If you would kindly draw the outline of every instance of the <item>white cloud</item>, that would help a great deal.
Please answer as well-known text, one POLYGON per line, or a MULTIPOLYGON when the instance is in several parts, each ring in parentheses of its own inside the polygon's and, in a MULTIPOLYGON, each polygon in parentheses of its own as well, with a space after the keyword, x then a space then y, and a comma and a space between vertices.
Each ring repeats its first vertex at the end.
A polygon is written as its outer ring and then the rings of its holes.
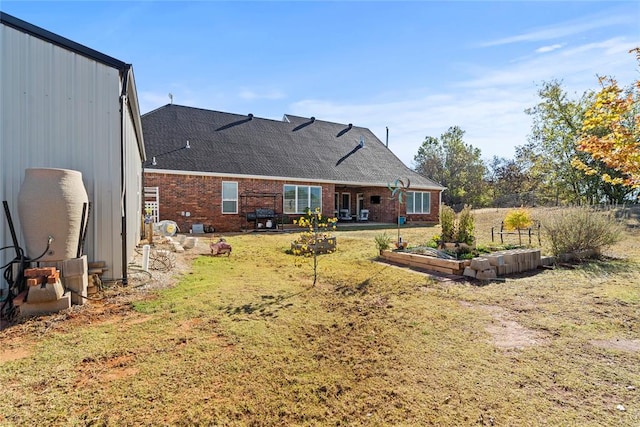
MULTIPOLYGON (((458 82, 450 88, 439 88, 439 92, 424 96, 406 96, 383 102, 344 103, 315 99, 301 100, 291 105, 291 113, 303 116, 314 116, 325 120, 343 123, 348 122, 371 129, 384 144, 387 125, 390 133, 390 148, 402 161, 411 166, 413 158, 426 136, 438 137, 450 127, 456 125, 465 131, 465 142, 481 149, 483 157, 489 158, 495 155, 510 158, 515 154, 515 147, 525 144, 531 128, 531 118, 524 111, 539 102, 537 92, 539 83, 556 79, 561 80, 565 89, 572 96, 598 87, 597 74, 615 74, 625 70, 619 80, 624 85, 627 79, 637 78, 635 60, 632 54, 626 52, 634 46, 628 40, 619 37, 560 50, 549 50, 546 55, 533 55, 508 64, 472 69, 476 78, 458 82)), ((414 93, 426 93, 429 88, 416 88, 414 93)))
POLYGON ((539 48, 534 51, 537 53, 544 53, 551 52, 558 49, 562 48, 564 46, 561 44, 554 44, 552 45, 544 46, 539 48))
POLYGON ((634 43, 622 37, 617 37, 598 42, 593 42, 550 52, 546 55, 540 55, 521 58, 506 67, 490 69, 470 66, 469 69, 478 77, 458 84, 463 88, 490 88, 509 87, 513 89, 522 88, 531 88, 532 84, 555 79, 561 79, 572 90, 584 91, 597 86, 597 74, 616 74, 622 83, 633 78, 635 70, 634 57, 627 52, 634 47, 634 43))
POLYGON ((400 100, 385 103, 345 104, 316 100, 304 100, 291 105, 293 114, 318 117, 324 120, 340 122, 351 122, 358 126, 366 127, 373 131, 384 144, 387 125, 389 129, 389 148, 406 164, 411 166, 414 157, 426 136, 440 137, 450 126, 458 126, 465 131, 465 142, 481 149, 484 158, 499 155, 505 157, 513 157, 514 146, 524 144, 530 127, 530 120, 522 111, 531 105, 525 95, 517 100, 507 93, 497 93, 488 98, 482 90, 469 93, 456 95, 440 94, 419 98, 400 100))
POLYGON ((596 15, 583 18, 579 20, 559 23, 555 25, 530 31, 525 33, 485 42, 479 45, 485 47, 504 45, 523 42, 531 42, 551 40, 592 31, 601 28, 626 24, 633 23, 636 18, 626 15, 618 15, 608 16, 596 15))

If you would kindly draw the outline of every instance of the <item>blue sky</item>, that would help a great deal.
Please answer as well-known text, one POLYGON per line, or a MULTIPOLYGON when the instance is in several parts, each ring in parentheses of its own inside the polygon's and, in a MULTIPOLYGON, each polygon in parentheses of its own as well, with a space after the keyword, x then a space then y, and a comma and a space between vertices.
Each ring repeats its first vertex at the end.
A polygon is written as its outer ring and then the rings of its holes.
POLYGON ((133 65, 142 113, 169 103, 169 92, 177 104, 280 120, 285 113, 368 127, 385 143, 386 126, 389 130, 389 148, 409 166, 426 136, 438 137, 451 126, 457 125, 465 131, 465 142, 481 149, 483 157, 514 157, 514 147, 526 144, 532 121, 523 111, 538 102, 537 90, 542 82, 558 78, 572 96, 598 87, 597 75, 612 75, 624 86, 639 78, 638 64, 629 50, 640 45, 640 1, 588 1, 584 2, 458 1, 367 2, 363 1, 257 1, 138 2, 50 1, 41 2, 0 0, 2 11, 133 65))

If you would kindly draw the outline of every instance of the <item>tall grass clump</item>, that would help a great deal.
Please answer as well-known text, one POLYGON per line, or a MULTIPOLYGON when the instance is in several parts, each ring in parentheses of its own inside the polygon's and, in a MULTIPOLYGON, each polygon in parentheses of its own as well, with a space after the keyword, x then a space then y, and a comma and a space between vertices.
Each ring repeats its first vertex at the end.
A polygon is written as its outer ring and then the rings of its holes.
POLYGON ((553 255, 589 250, 593 250, 599 253, 604 249, 620 241, 622 231, 612 215, 595 211, 587 206, 578 208, 562 209, 547 217, 542 223, 551 245, 553 255))

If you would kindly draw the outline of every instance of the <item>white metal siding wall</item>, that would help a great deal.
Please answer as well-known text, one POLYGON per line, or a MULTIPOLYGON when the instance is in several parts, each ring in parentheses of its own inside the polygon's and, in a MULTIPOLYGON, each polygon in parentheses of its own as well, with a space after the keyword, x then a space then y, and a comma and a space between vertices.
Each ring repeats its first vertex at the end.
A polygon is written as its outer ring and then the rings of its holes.
MULTIPOLYGON (((120 245, 120 121, 119 104, 120 76, 118 70, 6 26, 0 24, 0 115, 1 119, 0 140, 0 163, 4 184, 0 191, 1 198, 9 202, 17 232, 21 235, 17 213, 17 197, 25 169, 31 167, 51 167, 81 170, 92 207, 86 251, 90 260, 106 260, 114 277, 121 277, 120 245)), ((10 237, 3 221, 2 245, 10 244, 10 237)), ((12 254, 0 254, 5 258, 12 258, 12 254)))

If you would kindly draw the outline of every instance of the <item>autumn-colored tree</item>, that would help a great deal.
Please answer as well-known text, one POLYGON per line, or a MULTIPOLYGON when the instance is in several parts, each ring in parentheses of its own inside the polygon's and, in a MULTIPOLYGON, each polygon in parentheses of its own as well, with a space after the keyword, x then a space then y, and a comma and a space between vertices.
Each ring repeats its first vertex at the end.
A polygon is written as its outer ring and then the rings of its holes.
MULTIPOLYGON (((602 88, 596 95, 595 101, 585 113, 581 135, 577 145, 579 150, 590 154, 592 158, 603 163, 607 166, 620 172, 622 176, 615 177, 606 173, 602 174, 602 180, 614 184, 621 184, 633 188, 640 188, 640 80, 636 80, 631 89, 625 92, 613 77, 599 77, 602 88)), ((599 171, 579 159, 573 159, 573 165, 588 174, 595 175, 599 171)), ((629 52, 634 52, 640 64, 640 47, 629 52)))

